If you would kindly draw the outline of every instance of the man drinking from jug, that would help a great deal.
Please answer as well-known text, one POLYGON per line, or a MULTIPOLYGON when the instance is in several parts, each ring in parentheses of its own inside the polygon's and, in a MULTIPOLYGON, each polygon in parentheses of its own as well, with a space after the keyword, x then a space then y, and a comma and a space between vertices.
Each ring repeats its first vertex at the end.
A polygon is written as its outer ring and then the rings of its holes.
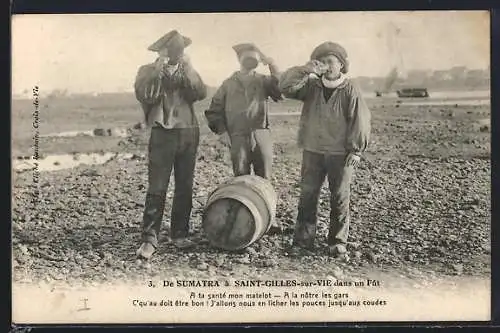
POLYGON ((346 75, 349 64, 346 51, 341 45, 331 42, 325 42, 315 48, 311 55, 310 60, 306 65, 293 67, 283 73, 279 84, 284 96, 302 101, 303 105, 299 127, 298 140, 299 147, 303 149, 301 177, 301 192, 294 238, 295 249, 313 247, 316 231, 318 201, 321 187, 326 176, 329 182, 330 196, 330 224, 328 242, 331 253, 337 255, 345 253, 349 230, 349 221, 350 188, 356 166, 360 163, 361 154, 366 150, 369 140, 371 128, 371 114, 360 92, 346 75))
MULTIPOLYGON (((233 46, 241 68, 224 81, 213 97, 209 109, 205 113, 209 128, 215 133, 221 135, 227 134, 230 142, 230 151, 234 176, 249 175, 253 166, 254 174, 271 181, 273 157, 273 145, 269 126, 268 111, 268 97, 276 102, 282 100, 282 95, 278 87, 280 73, 274 60, 266 56, 253 43, 243 43, 233 46), (270 75, 265 75, 255 72, 260 62, 269 67, 270 75)), ((280 232, 281 228, 274 219, 269 232, 274 233, 280 232)))
POLYGON ((244 43, 233 46, 241 68, 225 80, 213 96, 209 109, 204 112, 209 126, 214 133, 221 135, 227 133, 230 141, 230 150, 234 176, 246 175, 251 173, 252 166, 256 175, 270 180, 271 176, 273 157, 273 145, 269 127, 268 112, 268 97, 277 102, 282 99, 281 93, 278 86, 279 78, 278 68, 273 60, 265 55, 253 43, 244 43), (258 67, 259 61, 269 67, 270 75, 259 74, 254 70, 258 67))
POLYGON ((183 50, 193 42, 174 29, 162 37, 147 49, 157 53, 158 57, 155 62, 140 67, 135 82, 135 94, 143 109, 146 123, 151 127, 151 133, 148 150, 148 186, 142 224, 142 243, 136 254, 139 258, 149 259, 158 246, 158 237, 161 227, 167 191, 172 170, 174 170, 175 188, 171 216, 171 238, 177 247, 188 247, 194 245, 188 238, 190 216, 192 207, 193 180, 197 151, 199 143, 199 124, 193 108, 194 103, 205 98, 207 93, 206 87, 200 76, 193 68, 183 50))

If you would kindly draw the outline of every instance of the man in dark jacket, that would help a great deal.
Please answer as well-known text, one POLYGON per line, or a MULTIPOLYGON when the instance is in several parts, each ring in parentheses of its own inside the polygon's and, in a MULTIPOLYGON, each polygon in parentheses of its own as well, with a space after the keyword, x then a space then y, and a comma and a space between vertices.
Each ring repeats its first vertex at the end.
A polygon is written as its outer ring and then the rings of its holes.
POLYGON ((278 86, 279 80, 279 71, 273 60, 265 56, 254 44, 244 43, 233 46, 240 63, 240 70, 233 73, 229 78, 224 81, 213 97, 209 108, 205 113, 210 129, 215 133, 220 135, 227 133, 230 139, 231 151, 231 157, 234 175, 237 176, 250 174, 252 165, 256 175, 271 180, 273 153, 272 141, 269 128, 268 113, 268 96, 276 102, 282 99, 278 86), (255 72, 259 62, 269 66, 271 75, 267 76, 255 72))
POLYGON ((294 238, 294 246, 310 249, 314 243, 316 232, 318 197, 325 177, 329 180, 331 210, 328 240, 331 252, 336 255, 345 253, 349 229, 350 186, 354 175, 355 167, 359 164, 362 153, 366 150, 369 140, 371 128, 371 114, 359 91, 345 75, 348 71, 348 62, 346 50, 337 43, 325 42, 315 48, 311 56, 311 61, 304 66, 292 67, 283 74, 279 83, 284 96, 302 101, 303 105, 299 128, 298 141, 299 147, 303 149, 303 155, 301 175, 301 192, 294 238))
POLYGON ((135 83, 135 94, 143 109, 146 123, 152 128, 149 144, 148 185, 142 224, 142 243, 137 252, 138 257, 148 259, 155 251, 158 245, 158 236, 161 226, 170 176, 173 168, 175 179, 175 191, 172 205, 171 224, 171 237, 175 245, 182 247, 193 246, 192 242, 188 239, 189 223, 192 206, 193 181, 196 157, 199 141, 199 124, 193 108, 193 103, 206 97, 206 87, 198 73, 194 70, 183 50, 192 43, 190 39, 173 30, 165 35, 149 47, 150 51, 157 52, 159 56, 155 63, 140 66, 135 83))

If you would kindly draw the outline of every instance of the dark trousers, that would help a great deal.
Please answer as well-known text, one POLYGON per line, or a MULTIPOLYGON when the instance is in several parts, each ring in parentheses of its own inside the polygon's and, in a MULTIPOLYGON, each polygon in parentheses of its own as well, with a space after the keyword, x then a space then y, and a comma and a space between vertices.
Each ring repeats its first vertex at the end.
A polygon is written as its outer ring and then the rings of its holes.
POLYGON ((251 173, 252 164, 255 175, 268 179, 271 179, 273 156, 273 145, 269 129, 258 129, 249 134, 239 135, 241 134, 231 135, 231 158, 233 166, 233 170, 234 176, 247 175, 251 173))
POLYGON ((345 155, 327 155, 304 151, 303 156, 301 172, 301 192, 298 210, 297 223, 295 228, 294 243, 299 246, 308 247, 313 246, 316 234, 318 201, 322 185, 326 175, 328 179, 330 192, 330 224, 328 238, 328 244, 332 245, 347 242, 350 218, 349 214, 350 192, 350 186, 354 173, 354 168, 345 166, 345 155))
POLYGON ((186 128, 166 129, 159 127, 152 127, 149 144, 148 185, 143 220, 143 230, 142 237, 144 242, 149 242, 156 246, 158 235, 160 231, 165 205, 166 195, 172 170, 174 168, 175 186, 171 217, 171 238, 187 237, 189 230, 189 223, 192 206, 193 182, 197 151, 199 143, 199 128, 186 128))

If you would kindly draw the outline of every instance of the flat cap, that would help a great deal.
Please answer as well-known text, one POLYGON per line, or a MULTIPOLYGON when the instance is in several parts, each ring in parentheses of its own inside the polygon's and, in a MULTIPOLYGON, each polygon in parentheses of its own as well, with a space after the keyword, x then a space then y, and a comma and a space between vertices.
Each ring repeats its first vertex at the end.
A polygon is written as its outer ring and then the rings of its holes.
POLYGON ((175 45, 179 45, 185 47, 189 46, 192 42, 190 38, 183 36, 176 30, 172 30, 163 36, 155 42, 148 47, 149 51, 157 52, 164 48, 168 48, 175 45))
POLYGON ((348 57, 346 50, 339 44, 333 42, 327 41, 317 46, 313 51, 311 55, 311 60, 318 60, 324 56, 333 55, 337 57, 343 65, 342 72, 347 73, 349 68, 349 64, 348 57))

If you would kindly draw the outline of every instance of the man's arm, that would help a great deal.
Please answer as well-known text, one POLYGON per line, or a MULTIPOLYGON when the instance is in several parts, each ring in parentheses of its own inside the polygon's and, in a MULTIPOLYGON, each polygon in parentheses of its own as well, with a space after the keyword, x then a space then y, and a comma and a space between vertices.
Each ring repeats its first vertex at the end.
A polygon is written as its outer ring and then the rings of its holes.
POLYGON ((135 95, 137 100, 142 103, 149 104, 156 104, 161 97, 162 89, 161 81, 162 77, 162 72, 157 68, 155 64, 149 64, 140 67, 136 76, 134 85, 135 95))
POLYGON ((224 82, 216 92, 212 98, 212 100, 208 110, 205 111, 205 115, 209 127, 212 132, 219 135, 224 133, 227 131, 226 124, 225 116, 226 88, 224 82))
POLYGON ((283 99, 282 93, 279 87, 279 81, 281 73, 280 73, 278 68, 274 61, 270 61, 268 65, 271 75, 265 76, 264 81, 264 87, 266 92, 266 96, 270 97, 275 103, 283 99))
POLYGON ((346 149, 348 153, 356 155, 360 157, 366 150, 369 143, 371 131, 371 112, 358 89, 354 85, 350 91, 349 106, 347 113, 348 124, 347 133, 346 149))
POLYGON ((267 65, 270 71, 271 76, 279 80, 281 74, 277 65, 273 58, 268 57, 261 52, 260 51, 261 60, 264 65, 267 65))
POLYGON ((314 59, 303 66, 296 66, 289 69, 282 74, 280 79, 279 86, 281 91, 285 97, 304 101, 307 96, 309 88, 309 80, 312 74, 318 77, 321 75, 327 70, 327 67, 314 59))
POLYGON ((310 68, 306 66, 295 66, 285 71, 281 76, 279 82, 279 88, 285 97, 299 100, 304 101, 306 97, 308 89, 309 76, 312 72, 310 68))
POLYGON ((207 97, 207 88, 198 72, 192 67, 192 65, 186 56, 183 60, 184 79, 185 79, 184 83, 185 94, 191 103, 192 102, 203 100, 207 97))
POLYGON ((134 84, 134 89, 136 98, 140 103, 147 123, 148 116, 153 107, 161 101, 161 97, 163 93, 163 90, 161 82, 162 77, 162 73, 157 64, 142 65, 139 69, 134 84))

